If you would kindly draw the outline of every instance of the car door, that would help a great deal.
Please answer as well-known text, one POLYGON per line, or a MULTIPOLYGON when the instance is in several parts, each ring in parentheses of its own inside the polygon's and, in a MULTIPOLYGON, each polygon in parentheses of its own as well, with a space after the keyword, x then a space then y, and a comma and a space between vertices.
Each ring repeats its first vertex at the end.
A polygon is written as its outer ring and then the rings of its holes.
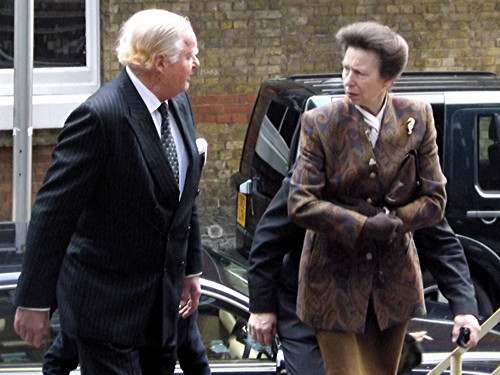
POLYGON ((256 227, 265 210, 281 185, 283 179, 294 161, 291 155, 295 154, 297 133, 301 113, 298 108, 293 102, 272 93, 260 93, 247 134, 240 169, 237 178, 232 177, 238 187, 237 204, 237 242, 243 255, 247 256, 256 227))
POLYGON ((500 107, 491 107, 484 105, 479 107, 466 108, 458 106, 450 107, 447 114, 449 127, 445 131, 450 133, 445 136, 444 171, 448 178, 447 190, 448 194, 447 217, 457 233, 474 238, 485 244, 500 255, 500 240, 498 236, 500 229, 500 156, 499 144, 500 124, 500 107))
POLYGON ((210 364, 212 374, 274 374, 284 368, 284 363, 281 362, 277 345, 270 347, 263 347, 252 340, 247 331, 248 314, 248 297, 232 289, 211 281, 202 279, 202 296, 200 300, 199 310, 198 325, 202 339, 206 349, 210 364))

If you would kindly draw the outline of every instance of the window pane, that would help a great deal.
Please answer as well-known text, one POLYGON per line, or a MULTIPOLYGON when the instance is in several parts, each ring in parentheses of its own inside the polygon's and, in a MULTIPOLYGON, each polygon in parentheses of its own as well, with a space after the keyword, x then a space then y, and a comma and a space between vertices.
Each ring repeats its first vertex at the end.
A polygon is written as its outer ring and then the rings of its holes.
POLYGON ((14 28, 14 0, 5 0, 0 3, 0 68, 13 68, 13 54, 14 46, 13 42, 14 28))
POLYGON ((283 118, 287 110, 287 107, 281 104, 274 101, 272 101, 266 114, 269 120, 274 127, 278 130, 280 129, 280 126, 283 120, 283 118))
POLYGON ((285 118, 282 124, 280 129, 280 133, 282 137, 285 141, 288 147, 291 147, 292 139, 298 124, 299 123, 300 113, 292 109, 289 109, 286 114, 285 118))
POLYGON ((480 116, 478 120, 479 125, 478 128, 478 138, 479 142, 478 149, 479 154, 478 159, 479 164, 478 171, 479 183, 482 189, 495 191, 500 190, 500 169, 498 166, 500 162, 499 129, 497 129, 494 116, 480 116))
POLYGON ((284 119, 284 117, 288 111, 287 107, 279 103, 272 101, 264 117, 258 137, 255 150, 257 155, 267 164, 273 169, 281 175, 280 179, 287 174, 288 167, 289 145, 280 133, 280 129, 284 119))
MULTIPOLYGON (((35 2, 34 17, 34 67, 86 66, 85 0, 39 0, 35 2)), ((0 3, 0 68, 13 68, 14 40, 14 0, 5 0, 0 3)))

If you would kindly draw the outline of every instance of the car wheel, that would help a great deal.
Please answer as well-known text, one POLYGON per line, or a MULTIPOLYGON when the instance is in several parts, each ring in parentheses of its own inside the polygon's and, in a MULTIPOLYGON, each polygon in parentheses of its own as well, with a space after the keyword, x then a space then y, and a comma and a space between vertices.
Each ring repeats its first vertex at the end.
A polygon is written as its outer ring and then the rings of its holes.
POLYGON ((435 284, 425 287, 424 290, 424 294, 425 300, 430 300, 435 302, 439 302, 447 304, 449 302, 448 301, 440 291, 436 284, 435 284))
POLYGON ((425 272, 423 275, 424 291, 424 299, 428 301, 439 302, 439 303, 448 304, 448 301, 441 292, 438 287, 435 280, 429 272, 425 272))

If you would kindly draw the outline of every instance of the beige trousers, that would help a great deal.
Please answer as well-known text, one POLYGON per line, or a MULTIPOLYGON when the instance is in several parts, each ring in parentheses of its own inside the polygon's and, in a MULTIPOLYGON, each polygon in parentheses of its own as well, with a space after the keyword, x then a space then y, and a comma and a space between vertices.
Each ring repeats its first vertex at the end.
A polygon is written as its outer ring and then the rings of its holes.
POLYGON ((408 322, 395 325, 385 330, 380 331, 375 315, 370 302, 364 334, 347 333, 319 330, 316 334, 326 370, 326 375, 396 375, 408 322))

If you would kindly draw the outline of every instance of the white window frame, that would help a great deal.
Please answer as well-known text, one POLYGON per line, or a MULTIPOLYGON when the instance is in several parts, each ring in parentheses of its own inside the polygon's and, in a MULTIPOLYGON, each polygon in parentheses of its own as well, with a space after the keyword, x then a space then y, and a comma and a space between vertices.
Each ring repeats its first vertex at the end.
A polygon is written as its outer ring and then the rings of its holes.
MULTIPOLYGON (((100 82, 99 0, 85 0, 86 36, 86 66, 37 68, 33 68, 33 128, 55 128, 62 127, 69 113, 98 89, 100 82)), ((14 77, 14 69, 0 69, 0 130, 13 129, 14 77)))

